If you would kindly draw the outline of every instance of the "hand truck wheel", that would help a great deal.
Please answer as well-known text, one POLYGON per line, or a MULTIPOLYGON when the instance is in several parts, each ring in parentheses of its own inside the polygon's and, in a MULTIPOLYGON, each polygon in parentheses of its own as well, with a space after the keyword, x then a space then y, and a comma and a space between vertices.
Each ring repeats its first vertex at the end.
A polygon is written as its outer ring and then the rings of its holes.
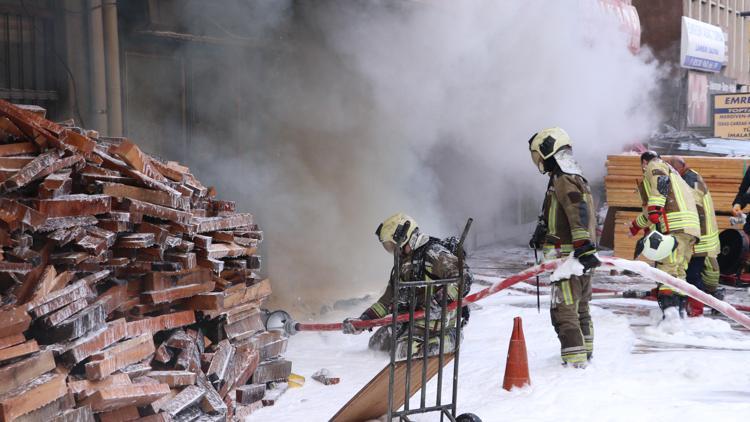
POLYGON ((456 422, 482 422, 482 420, 476 415, 472 413, 465 413, 460 415, 456 418, 456 422))

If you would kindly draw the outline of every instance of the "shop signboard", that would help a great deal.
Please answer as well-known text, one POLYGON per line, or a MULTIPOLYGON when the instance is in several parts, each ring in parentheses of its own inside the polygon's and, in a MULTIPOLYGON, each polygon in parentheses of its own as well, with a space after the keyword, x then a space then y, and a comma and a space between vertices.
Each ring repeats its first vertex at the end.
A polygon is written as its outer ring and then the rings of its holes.
POLYGON ((720 138, 743 139, 750 139, 750 93, 739 93, 735 94, 720 94, 714 95, 713 120, 714 118, 714 136, 720 138))
POLYGON ((720 27, 712 25, 683 16, 682 19, 682 27, 680 63, 682 67, 690 69, 699 70, 709 72, 719 72, 724 64, 726 46, 724 32, 720 27))

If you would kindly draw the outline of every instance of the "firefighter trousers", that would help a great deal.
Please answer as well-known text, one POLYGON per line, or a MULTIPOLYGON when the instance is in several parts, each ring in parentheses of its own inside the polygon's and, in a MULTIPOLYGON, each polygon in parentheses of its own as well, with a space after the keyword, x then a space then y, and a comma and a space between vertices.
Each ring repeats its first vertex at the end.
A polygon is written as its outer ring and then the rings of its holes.
MULTIPOLYGON (((693 253, 693 248, 697 240, 694 236, 684 233, 676 233, 672 234, 677 241, 677 248, 665 259, 655 264, 657 268, 681 280, 686 280, 686 272, 693 253)), ((659 293, 668 295, 674 292, 681 294, 665 284, 659 284, 659 293)))
POLYGON ((592 296, 591 275, 581 275, 554 282, 552 286, 550 311, 552 324, 558 336, 561 346, 561 356, 564 363, 574 364, 584 362, 592 357, 593 349, 594 329, 588 306, 592 296))

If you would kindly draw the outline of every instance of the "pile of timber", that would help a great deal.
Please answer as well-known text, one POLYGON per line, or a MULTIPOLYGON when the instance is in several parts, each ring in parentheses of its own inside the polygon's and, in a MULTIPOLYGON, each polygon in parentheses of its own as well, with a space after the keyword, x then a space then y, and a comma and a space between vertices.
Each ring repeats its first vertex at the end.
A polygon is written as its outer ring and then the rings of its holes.
POLYGON ((17 421, 221 421, 244 417, 263 405, 266 394, 276 397, 279 392, 266 388, 288 380, 292 363, 282 358, 287 339, 281 332, 266 332, 262 323, 260 305, 271 294, 270 282, 256 276, 261 264, 257 251, 263 236, 250 214, 236 212, 234 202, 215 199, 215 189, 203 186, 186 167, 149 156, 127 139, 99 137, 97 133, 44 119, 43 110, 0 102, 0 422, 17 421))
MULTIPOLYGON (((639 155, 634 154, 608 155, 607 164, 607 174, 605 180, 607 202, 611 210, 615 212, 614 237, 614 255, 620 257, 632 260, 636 242, 640 236, 633 238, 628 237, 628 224, 641 212, 642 202, 636 186, 642 182, 643 173, 641 169, 639 155)), ((730 227, 728 216, 731 212, 732 204, 745 172, 750 163, 750 159, 739 157, 724 157, 684 156, 687 164, 701 174, 708 185, 711 192, 717 214, 717 220, 720 231, 730 227)))

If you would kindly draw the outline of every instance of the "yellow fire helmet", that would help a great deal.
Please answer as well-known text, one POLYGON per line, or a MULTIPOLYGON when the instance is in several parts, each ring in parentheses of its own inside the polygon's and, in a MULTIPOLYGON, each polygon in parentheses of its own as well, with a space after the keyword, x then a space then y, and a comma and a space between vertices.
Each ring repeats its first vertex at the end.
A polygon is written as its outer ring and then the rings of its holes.
POLYGON ((544 161, 551 157, 561 150, 565 146, 572 146, 569 135, 562 129, 558 127, 553 127, 541 131, 533 135, 529 141, 529 148, 531 155, 533 161, 542 174, 546 173, 544 161))
POLYGON ((408 242, 414 232, 417 228, 417 222, 411 217, 404 213, 400 212, 389 217, 382 223, 380 224, 375 233, 386 251, 392 254, 397 247, 401 248, 408 242))

